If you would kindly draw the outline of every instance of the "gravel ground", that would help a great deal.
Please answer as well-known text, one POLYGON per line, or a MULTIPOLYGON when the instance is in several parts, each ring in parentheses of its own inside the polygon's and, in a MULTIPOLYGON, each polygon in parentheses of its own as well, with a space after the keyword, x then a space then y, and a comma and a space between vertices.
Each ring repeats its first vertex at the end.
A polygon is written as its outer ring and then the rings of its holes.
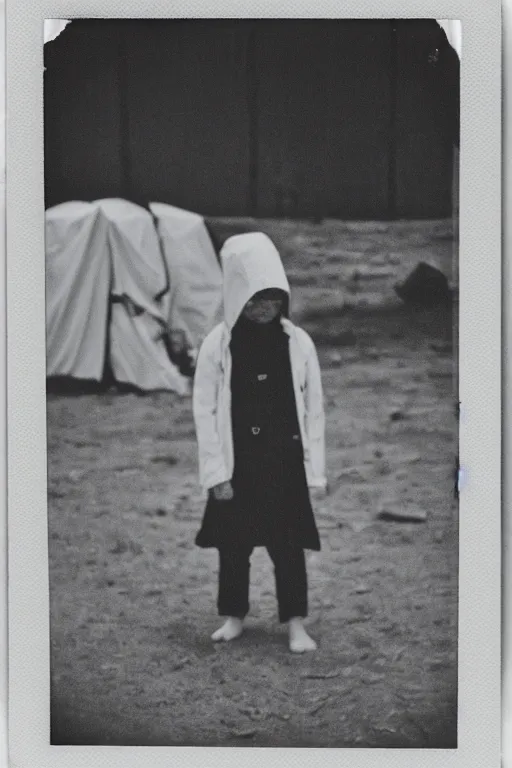
MULTIPOLYGON (((309 630, 320 646, 316 653, 297 658, 288 652, 285 629, 277 623, 272 569, 265 550, 256 550, 252 560, 251 611, 245 635, 230 646, 214 646, 208 638, 219 622, 215 612, 217 555, 193 546, 205 501, 197 484, 196 449, 190 399, 163 392, 143 396, 110 392, 70 397, 48 394, 48 461, 52 676, 52 743, 69 744, 456 748, 458 523, 453 481, 457 444, 454 338, 451 313, 435 311, 414 312, 395 306, 390 286, 421 259, 434 261, 454 280, 450 224, 443 222, 405 225, 266 222, 257 225, 272 234, 282 251, 292 286, 294 317, 312 333, 318 345, 325 391, 329 496, 315 506, 323 551, 307 555, 310 586, 309 630), (396 508, 426 516, 422 523, 400 523, 379 519, 379 512, 396 508)), ((247 227, 247 222, 224 222, 224 227, 247 227)))

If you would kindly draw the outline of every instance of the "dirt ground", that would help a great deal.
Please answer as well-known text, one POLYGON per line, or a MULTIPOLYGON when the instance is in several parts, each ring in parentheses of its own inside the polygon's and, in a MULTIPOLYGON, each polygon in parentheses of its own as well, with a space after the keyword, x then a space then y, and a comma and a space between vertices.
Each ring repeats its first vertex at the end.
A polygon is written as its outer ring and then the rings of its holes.
POLYGON ((318 345, 325 391, 329 496, 315 505, 323 551, 307 554, 310 589, 309 630, 320 646, 316 653, 297 657, 288 653, 285 629, 277 623, 272 568, 264 550, 256 550, 252 560, 251 611, 245 635, 231 645, 214 646, 208 637, 218 624, 215 608, 217 553, 193 546, 205 502, 197 483, 196 447, 190 399, 163 392, 144 396, 112 392, 71 397, 48 395, 48 469, 53 743, 142 745, 456 748, 458 524, 453 482, 457 440, 453 323, 450 311, 413 312, 395 305, 391 285, 421 258, 439 264, 454 282, 451 223, 371 224, 362 225, 267 222, 263 225, 280 246, 293 289, 293 317, 311 332, 318 345), (379 509, 393 507, 426 512, 425 523, 397 523, 378 519, 379 509))

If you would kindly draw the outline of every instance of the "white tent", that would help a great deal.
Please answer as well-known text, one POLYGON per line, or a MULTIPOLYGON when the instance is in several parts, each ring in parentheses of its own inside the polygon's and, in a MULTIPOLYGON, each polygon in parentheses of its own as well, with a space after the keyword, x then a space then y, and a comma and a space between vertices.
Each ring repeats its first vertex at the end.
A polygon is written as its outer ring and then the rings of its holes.
POLYGON ((197 349, 206 335, 222 318, 222 272, 204 220, 201 215, 162 203, 150 203, 149 207, 155 218, 170 279, 170 292, 164 300, 165 310, 169 328, 184 334, 188 343, 192 348, 197 349))
POLYGON ((166 327, 166 320, 163 314, 164 298, 168 290, 167 274, 152 218, 148 211, 125 200, 110 199, 93 202, 70 202, 54 207, 46 213, 47 377, 63 376, 100 381, 103 375, 106 354, 116 382, 133 385, 142 390, 172 390, 184 395, 188 390, 188 383, 169 359, 162 335, 166 327))

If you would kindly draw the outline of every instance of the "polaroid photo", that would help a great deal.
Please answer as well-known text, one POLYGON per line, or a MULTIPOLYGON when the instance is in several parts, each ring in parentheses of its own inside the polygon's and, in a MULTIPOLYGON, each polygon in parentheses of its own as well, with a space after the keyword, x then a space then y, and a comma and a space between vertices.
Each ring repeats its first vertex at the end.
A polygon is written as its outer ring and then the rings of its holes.
POLYGON ((90 766, 270 764, 289 759, 303 766, 498 766, 500 761, 501 297, 501 35, 499 2, 371 0, 357 2, 166 2, 38 0, 30 5, 7 0, 7 159, 9 666, 10 759, 18 767, 90 766))

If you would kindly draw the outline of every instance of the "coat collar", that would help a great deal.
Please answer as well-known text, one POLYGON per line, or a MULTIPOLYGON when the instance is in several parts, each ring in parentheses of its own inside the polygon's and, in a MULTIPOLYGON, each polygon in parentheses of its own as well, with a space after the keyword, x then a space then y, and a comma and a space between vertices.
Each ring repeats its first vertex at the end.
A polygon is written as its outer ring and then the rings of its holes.
MULTIPOLYGON (((226 322, 223 322, 222 326, 222 351, 225 351, 229 345, 231 338, 231 332, 226 322)), ((287 318, 282 317, 281 320, 281 325, 286 334, 291 337, 293 332, 294 326, 292 322, 287 318)))

